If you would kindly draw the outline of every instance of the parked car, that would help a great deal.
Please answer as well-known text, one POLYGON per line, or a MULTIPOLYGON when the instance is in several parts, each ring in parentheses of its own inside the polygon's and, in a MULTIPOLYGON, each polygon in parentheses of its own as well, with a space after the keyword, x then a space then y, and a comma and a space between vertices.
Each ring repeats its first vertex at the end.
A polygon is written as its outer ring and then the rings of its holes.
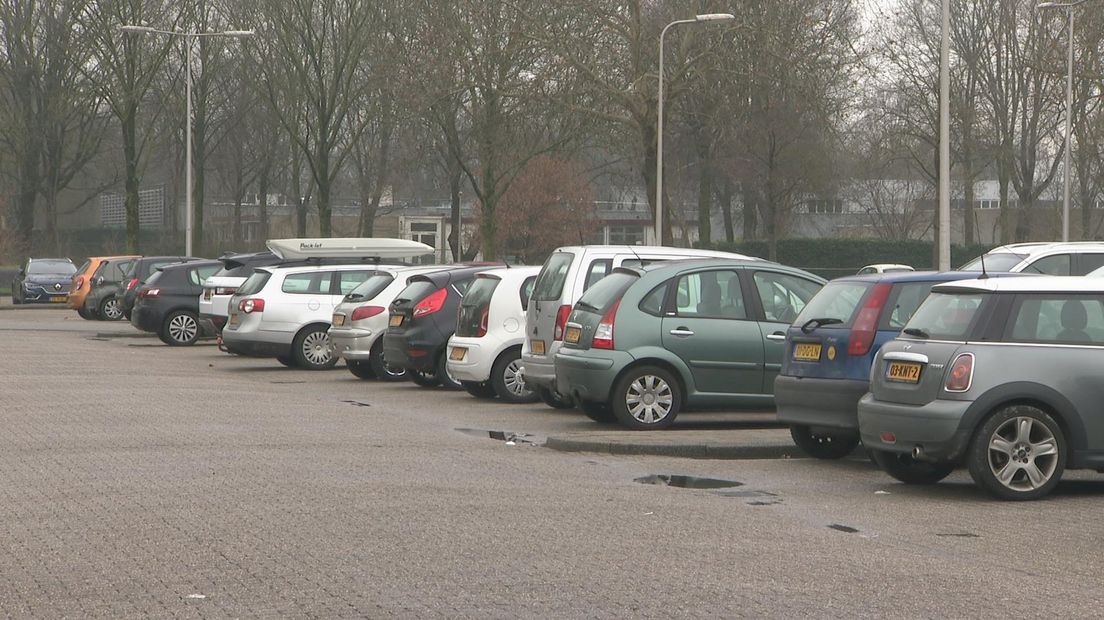
POLYGON ((616 245, 593 245, 589 246, 567 246, 556 249, 545 262, 538 276, 526 315, 526 337, 522 350, 522 373, 526 382, 547 405, 558 408, 572 407, 570 399, 556 391, 555 355, 562 345, 565 324, 573 306, 590 287, 618 267, 631 267, 666 261, 693 258, 720 258, 758 260, 738 254, 683 248, 616 245))
POLYGON ((121 293, 118 297, 120 309, 127 320, 131 319, 132 311, 140 286, 146 283, 158 268, 175 263, 202 260, 194 257, 174 256, 149 256, 136 259, 130 266, 125 275, 121 293))
POLYGON ((1095 279, 1045 277, 972 280, 938 285, 909 321, 898 339, 884 345, 874 361, 870 391, 859 403, 858 416, 862 441, 885 471, 902 482, 920 484, 938 482, 960 464, 965 464, 976 484, 1000 499, 1027 500, 1040 498, 1052 491, 1066 469, 1088 468, 1104 472, 1104 431, 1100 416, 1100 360, 1104 354, 1104 284, 1095 279))
POLYGON ((412 381, 423 387, 443 386, 449 389, 458 389, 462 387, 458 379, 448 374, 447 366, 446 345, 457 326, 457 311, 462 298, 478 273, 501 265, 462 266, 446 270, 411 276, 406 287, 396 297, 391 304, 388 328, 384 336, 383 353, 389 365, 406 369, 412 381))
POLYGON ((334 310, 329 336, 337 355, 345 360, 346 366, 353 375, 363 379, 375 378, 386 381, 406 380, 407 376, 405 368, 388 364, 383 353, 383 336, 388 326, 388 308, 397 295, 406 287, 410 276, 445 270, 450 267, 436 265, 415 267, 381 267, 370 275, 365 281, 350 292, 334 310))
POLYGON ((526 383, 520 371, 522 343, 525 339, 525 310, 541 267, 513 267, 486 271, 476 274, 474 281, 460 302, 455 334, 448 341, 447 371, 450 376, 458 380, 471 395, 483 398, 498 397, 504 401, 516 403, 535 402, 539 397, 526 383))
POLYGON ((92 274, 90 288, 84 302, 84 310, 91 318, 110 321, 116 321, 123 318, 122 309, 119 302, 119 298, 127 271, 136 258, 132 257, 113 257, 102 261, 92 274))
POLYGON ((193 345, 200 336, 212 336, 216 333, 211 321, 201 321, 198 312, 199 296, 204 280, 223 267, 220 261, 197 260, 184 263, 166 265, 159 268, 138 291, 130 323, 140 330, 157 334, 163 343, 173 346, 193 345))
POLYGON ((971 271, 1002 272, 1025 273, 1065 276, 1083 276, 1104 266, 1104 242, 1040 242, 1012 244, 998 247, 960 267, 959 271, 971 271))
POLYGON ((85 305, 86 298, 92 287, 92 279, 96 271, 103 262, 112 258, 139 258, 139 256, 123 256, 91 257, 83 264, 71 278, 67 307, 77 311, 78 315, 89 320, 97 318, 88 312, 85 305))
POLYGON ((224 327, 229 313, 228 307, 230 299, 240 286, 254 271, 256 267, 276 265, 282 260, 269 251, 255 253, 235 254, 221 257, 222 268, 204 281, 203 289, 198 304, 200 318, 210 321, 219 332, 224 327))
POLYGON ((565 324, 563 344, 555 358, 557 390, 575 400, 590 418, 605 422, 616 421, 631 429, 655 429, 668 427, 683 409, 772 405, 774 380, 782 363, 785 330, 826 282, 822 278, 801 270, 761 260, 707 259, 630 268, 620 267, 590 288, 576 303, 565 324))
POLYGON ((914 271, 914 268, 908 265, 900 264, 884 264, 874 264, 865 266, 858 270, 857 275, 866 275, 887 273, 906 272, 914 271))
POLYGON ((37 303, 63 303, 67 301, 72 278, 77 271, 76 267, 69 258, 30 258, 20 268, 11 285, 12 304, 37 303))
POLYGON ((778 419, 788 425, 795 444, 812 457, 829 459, 840 458, 851 453, 859 442, 857 408, 859 400, 869 389, 870 370, 874 357, 883 344, 895 338, 936 284, 951 281, 974 279, 978 274, 967 272, 900 272, 877 275, 843 277, 829 282, 808 304, 788 329, 781 371, 773 385, 778 419))

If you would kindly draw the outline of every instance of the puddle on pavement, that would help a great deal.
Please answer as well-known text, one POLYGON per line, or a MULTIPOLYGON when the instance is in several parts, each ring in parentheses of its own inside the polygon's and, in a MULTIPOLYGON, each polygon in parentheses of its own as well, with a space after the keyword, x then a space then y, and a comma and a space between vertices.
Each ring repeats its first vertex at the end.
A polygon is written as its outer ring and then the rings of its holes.
POLYGON ((365 402, 353 400, 342 400, 341 402, 349 404, 360 407, 371 407, 371 404, 365 402))
POLYGON ((962 531, 958 532, 944 532, 936 533, 936 536, 941 537, 948 537, 971 538, 980 538, 980 535, 971 532, 962 531))
POLYGON ((308 382, 304 380, 277 380, 275 381, 270 381, 270 383, 275 384, 304 384, 308 382))
POLYGON ((742 482, 728 480, 680 475, 659 474, 635 478, 634 482, 645 484, 670 486, 679 488, 702 489, 715 489, 742 486, 742 482))
POLYGON ((482 438, 488 438, 513 444, 541 445, 539 439, 535 436, 530 434, 507 431, 488 430, 464 428, 457 428, 456 431, 469 435, 482 438))
POLYGON ((111 340, 109 338, 99 337, 87 337, 86 340, 95 341, 107 342, 111 340))
POLYGON ((855 528, 849 526, 838 524, 832 524, 828 526, 828 528, 847 533, 856 533, 860 531, 855 528))

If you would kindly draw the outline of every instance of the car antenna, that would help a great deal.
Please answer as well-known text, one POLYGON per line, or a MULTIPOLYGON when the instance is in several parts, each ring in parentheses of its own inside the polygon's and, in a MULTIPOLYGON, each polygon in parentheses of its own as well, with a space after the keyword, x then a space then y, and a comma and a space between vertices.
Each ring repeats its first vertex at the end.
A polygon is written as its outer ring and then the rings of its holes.
POLYGON ((980 257, 982 270, 982 275, 977 279, 988 279, 989 277, 986 270, 984 258, 985 254, 984 252, 980 257))
POLYGON ((644 265, 643 259, 638 255, 633 246, 634 245, 629 245, 628 247, 640 265, 640 267, 643 267, 644 265))

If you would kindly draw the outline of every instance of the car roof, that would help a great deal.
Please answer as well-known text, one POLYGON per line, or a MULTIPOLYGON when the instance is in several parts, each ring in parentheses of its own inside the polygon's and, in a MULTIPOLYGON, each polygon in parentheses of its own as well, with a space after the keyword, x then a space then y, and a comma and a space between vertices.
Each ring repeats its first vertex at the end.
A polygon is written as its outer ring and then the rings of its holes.
POLYGON ((459 264, 454 266, 445 266, 440 270, 427 273, 417 274, 411 275, 409 281, 422 280, 429 281, 439 286, 441 286, 457 280, 472 278, 475 274, 502 266, 501 264, 481 264, 477 265, 459 264))
POLYGON ((1054 251, 1081 250, 1104 250, 1104 241, 1078 241, 1076 242, 1028 242, 1003 245, 990 250, 985 254, 1002 253, 1012 253, 1030 256, 1039 253, 1054 251))
POLYGON ((761 261, 765 259, 731 252, 690 248, 681 248, 666 246, 612 245, 602 245, 563 246, 555 249, 554 252, 562 252, 581 253, 588 250, 607 251, 613 251, 621 253, 638 253, 665 256, 679 256, 691 252, 697 255, 691 258, 702 257, 729 258, 727 259, 741 258, 751 261, 761 261))
POLYGON ((170 271, 178 269, 222 265, 221 261, 208 259, 198 259, 189 261, 168 264, 157 268, 158 271, 170 271))
POLYGON ((966 292, 1029 293, 1033 292, 1104 293, 1104 278, 1086 278, 1078 276, 1031 276, 1029 277, 1010 277, 977 279, 943 283, 932 288, 935 292, 966 292))
POLYGON ((722 268, 731 267, 770 267, 778 270, 813 278, 819 281, 825 281, 821 277, 798 268, 756 258, 741 259, 737 258, 689 258, 687 259, 656 262, 642 267, 621 267, 620 270, 628 270, 640 274, 660 272, 666 270, 677 272, 704 267, 722 268))
MULTIPOLYGON (((929 282, 938 282, 977 279, 979 271, 950 271, 942 272, 930 271, 918 271, 898 272, 843 276, 830 281, 833 282, 858 282, 879 283, 883 282, 890 283, 929 282)), ((989 274, 993 277, 1029 277, 1023 274, 1013 274, 1002 272, 989 274)))

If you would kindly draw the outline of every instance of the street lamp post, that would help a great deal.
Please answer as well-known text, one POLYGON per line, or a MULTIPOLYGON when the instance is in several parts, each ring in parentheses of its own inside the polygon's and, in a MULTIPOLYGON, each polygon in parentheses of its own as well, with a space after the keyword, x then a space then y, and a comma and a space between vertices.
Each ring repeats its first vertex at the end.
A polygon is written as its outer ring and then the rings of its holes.
POLYGON ((1067 69, 1065 114, 1065 130, 1063 162, 1064 174, 1062 225, 1062 241, 1069 241, 1069 226, 1071 191, 1071 154, 1072 108, 1072 84, 1074 49, 1074 15, 1073 8, 1088 0, 1078 0, 1073 2, 1045 2, 1035 5, 1037 9, 1065 8, 1068 14, 1068 29, 1067 69))
POLYGON ((693 19, 676 20, 668 24, 662 29, 659 41, 659 84, 658 88, 657 121, 656 206, 654 227, 657 245, 663 245, 663 134, 664 118, 663 103, 664 93, 663 89, 664 77, 663 61, 664 39, 668 30, 675 25, 715 21, 729 21, 734 19, 734 15, 726 13, 697 14, 693 19))
POLYGON ((186 49, 186 184, 185 190, 186 214, 186 222, 185 226, 186 238, 185 256, 193 256, 193 229, 194 211, 193 188, 192 139, 192 39, 199 37, 229 37, 242 38, 254 36, 254 30, 234 30, 215 32, 194 32, 161 30, 146 26, 134 25, 123 25, 118 28, 121 33, 157 34, 169 36, 178 36, 184 38, 186 49))

